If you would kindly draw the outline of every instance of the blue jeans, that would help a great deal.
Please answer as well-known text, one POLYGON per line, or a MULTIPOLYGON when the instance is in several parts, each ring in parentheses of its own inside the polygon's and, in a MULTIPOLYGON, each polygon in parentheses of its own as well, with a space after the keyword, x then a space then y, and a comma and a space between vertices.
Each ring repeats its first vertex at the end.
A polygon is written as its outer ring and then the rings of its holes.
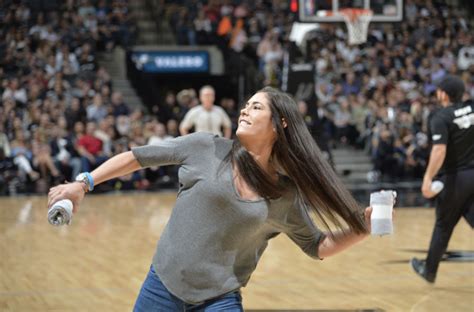
POLYGON ((213 299, 208 300, 198 304, 189 304, 176 297, 168 291, 159 278, 152 265, 150 270, 142 286, 133 310, 135 312, 168 311, 204 311, 208 312, 217 311, 225 311, 238 312, 243 311, 242 304, 242 299, 239 290, 229 293, 213 299))

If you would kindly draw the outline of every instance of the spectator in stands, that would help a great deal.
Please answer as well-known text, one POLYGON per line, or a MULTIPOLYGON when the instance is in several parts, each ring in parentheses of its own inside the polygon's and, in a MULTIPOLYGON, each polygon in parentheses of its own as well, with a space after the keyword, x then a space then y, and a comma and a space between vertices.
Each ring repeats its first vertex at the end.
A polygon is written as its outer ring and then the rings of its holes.
POLYGON ((226 97, 221 99, 221 106, 229 117, 231 121, 232 129, 232 133, 234 133, 237 128, 238 124, 238 117, 239 115, 237 109, 235 100, 232 98, 228 98, 226 97))
MULTIPOLYGON (((178 167, 174 166, 155 166, 146 169, 146 175, 147 179, 151 182, 156 182, 162 185, 165 183, 173 182, 174 183, 177 176, 178 167)), ((154 126, 154 133, 149 138, 147 144, 150 145, 161 145, 164 141, 172 139, 173 137, 167 134, 165 125, 161 123, 156 123, 154 126)))
POLYGON ((179 109, 181 119, 176 119, 180 121, 189 110, 194 107, 198 105, 199 105, 199 101, 196 97, 196 95, 194 89, 183 89, 177 93, 176 98, 178 104, 180 108, 179 109))
POLYGON ((375 170, 381 173, 383 177, 386 177, 390 179, 394 179, 400 171, 399 162, 397 159, 395 152, 396 148, 395 145, 394 138, 391 133, 386 127, 382 127, 380 131, 379 138, 373 147, 375 170))
POLYGON ((68 129, 68 130, 72 130, 74 126, 77 122, 80 122, 85 123, 87 119, 87 113, 83 106, 82 105, 80 99, 76 97, 73 97, 70 106, 66 109, 64 114, 67 121, 68 129))
POLYGON ((81 0, 80 3, 78 10, 79 17, 80 16, 84 18, 89 15, 94 15, 96 14, 96 10, 94 6, 91 4, 89 0, 81 0))
POLYGON ((112 128, 114 123, 114 119, 111 120, 107 118, 105 118, 98 122, 98 127, 95 131, 93 135, 101 141, 103 146, 102 149, 103 155, 107 157, 111 157, 113 151, 112 142, 114 138, 113 133, 115 132, 111 131, 111 127, 112 128))
MULTIPOLYGON (((81 157, 82 165, 82 170, 87 171, 95 168, 107 160, 108 157, 105 154, 103 150, 103 142, 94 135, 97 127, 94 121, 87 122, 85 134, 78 137, 76 148, 78 152, 81 157)), ((80 125, 77 126, 80 127, 80 125)))
POLYGON ((139 146, 146 145, 147 140, 146 139, 143 130, 143 124, 140 122, 133 122, 131 125, 131 133, 129 134, 130 144, 132 144, 135 146, 139 146))
POLYGON ((6 156, 4 150, 0 148, 0 195, 16 195, 16 189, 14 183, 15 180, 18 180, 18 175, 16 166, 11 158, 6 156))
POLYGON ((180 125, 179 130, 182 136, 188 134, 191 128, 194 127, 196 132, 208 132, 223 136, 222 129, 223 129, 225 138, 230 138, 231 136, 232 127, 230 119, 222 108, 214 105, 215 97, 215 92, 213 86, 206 85, 201 88, 199 93, 200 97, 201 105, 195 107, 188 111, 180 125))
POLYGON ((67 75, 71 75, 79 73, 79 63, 75 54, 70 52, 70 48, 67 44, 63 44, 56 54, 56 72, 62 72, 67 75))
POLYGON ((80 71, 84 76, 87 72, 93 74, 97 69, 97 62, 95 56, 92 51, 92 49, 90 43, 84 43, 76 52, 76 53, 79 57, 78 56, 79 68, 80 71))
POLYGON ((260 69, 264 74, 265 78, 264 85, 274 85, 277 81, 277 76, 279 73, 278 63, 282 60, 283 56, 283 52, 282 47, 278 40, 278 34, 272 30, 273 31, 267 31, 263 39, 258 46, 257 50, 257 54, 259 57, 260 69))
POLYGON ((334 123, 336 127, 336 137, 339 142, 346 144, 354 145, 358 134, 356 129, 353 124, 354 122, 354 118, 350 104, 348 98, 342 97, 340 100, 340 104, 335 112, 334 117, 334 123))
MULTIPOLYGON (((234 52, 238 52, 238 53, 242 52, 248 41, 247 35, 244 26, 244 21, 242 17, 241 17, 237 19, 237 20, 234 27, 233 27, 229 41, 229 46, 234 52)), ((235 12, 236 12, 236 15, 238 11, 238 7, 235 12)), ((244 14, 246 13, 241 13, 244 14)))
POLYGON ((4 130, 3 122, 0 122, 0 148, 3 152, 4 157, 10 157, 11 155, 11 150, 9 140, 4 130))
POLYGON ((107 109, 104 104, 103 101, 102 94, 98 93, 94 95, 92 102, 87 108, 87 119, 90 121, 94 121, 98 123, 104 119, 107 115, 108 113, 107 109))
POLYGON ((196 43, 199 45, 207 45, 212 43, 212 24, 210 20, 206 15, 204 9, 205 8, 200 8, 196 17, 193 22, 194 24, 194 28, 196 32, 196 43))
POLYGON ((173 138, 173 137, 167 134, 165 125, 161 123, 157 123, 154 127, 154 133, 148 140, 147 144, 150 145, 157 145, 162 142, 169 139, 173 138))
POLYGON ((416 134, 415 140, 412 143, 407 150, 406 154, 407 158, 406 162, 407 170, 409 171, 410 177, 420 179, 422 178, 429 159, 430 151, 430 147, 427 136, 425 133, 420 132, 416 134))
POLYGON ((156 108, 153 113, 157 114, 160 121, 165 122, 171 119, 180 120, 184 117, 185 112, 187 111, 184 106, 177 101, 177 97, 173 91, 168 91, 165 97, 164 108, 161 113, 158 109, 158 105, 156 105, 152 108, 156 108), (163 119, 159 118, 162 117, 163 119))
POLYGON ((177 137, 180 135, 179 132, 178 122, 174 119, 169 119, 166 125, 166 127, 168 135, 172 136, 173 137, 177 137))
POLYGON ((360 82, 360 80, 356 80, 354 72, 350 71, 345 75, 345 79, 343 83, 343 92, 345 96, 348 96, 352 94, 359 94, 361 89, 360 82))
POLYGON ((143 131, 144 139, 148 142, 149 138, 153 136, 155 131, 155 127, 158 123, 158 120, 149 116, 146 116, 144 122, 143 131))
POLYGON ((56 166, 51 155, 51 151, 46 135, 46 128, 39 126, 41 127, 33 127, 32 132, 31 143, 33 159, 33 163, 40 172, 41 173, 41 177, 45 180, 47 185, 59 182, 62 178, 60 172, 56 166))
POLYGON ((33 158, 33 154, 29 145, 26 140, 24 133, 20 128, 15 131, 15 137, 11 143, 11 156, 13 157, 15 165, 19 168, 21 174, 26 175, 30 178, 30 181, 34 181, 38 180, 40 176, 38 172, 34 170, 32 166, 33 158))
POLYGON ((20 82, 18 78, 12 78, 10 82, 7 87, 4 91, 2 95, 2 100, 11 99, 20 103, 23 105, 26 104, 27 100, 27 93, 25 89, 20 85, 20 82))
POLYGON ((121 137, 125 137, 128 136, 130 129, 130 124, 131 124, 129 116, 121 115, 116 118, 116 124, 115 126, 119 136, 121 137))
POLYGON ((55 165, 60 171, 66 179, 66 180, 71 181, 76 176, 80 173, 82 164, 79 155, 76 150, 74 146, 74 139, 72 135, 69 135, 65 124, 59 123, 58 125, 54 125, 51 131, 51 136, 49 144, 50 145, 51 153, 55 165))
POLYGON ((124 102, 122 93, 119 91, 114 91, 112 94, 111 98, 111 102, 113 110, 113 114, 116 118, 117 117, 121 115, 128 115, 130 114, 130 110, 128 106, 124 102))

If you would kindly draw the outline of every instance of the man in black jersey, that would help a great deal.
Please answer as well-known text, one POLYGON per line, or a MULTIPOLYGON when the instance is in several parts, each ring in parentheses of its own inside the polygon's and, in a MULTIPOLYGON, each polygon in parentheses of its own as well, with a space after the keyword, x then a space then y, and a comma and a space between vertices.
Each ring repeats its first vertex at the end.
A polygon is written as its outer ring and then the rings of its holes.
POLYGON ((434 283, 440 260, 445 252, 454 228, 463 215, 472 227, 474 223, 474 102, 461 102, 465 89, 463 81, 456 76, 446 75, 438 85, 436 95, 443 108, 436 112, 430 120, 430 131, 433 144, 428 165, 423 179, 422 192, 424 197, 431 198, 437 195, 436 201, 436 220, 427 257, 425 262, 414 257, 411 261, 411 265, 415 272, 430 283, 434 283), (444 188, 438 195, 431 188, 434 177, 444 183, 444 188))

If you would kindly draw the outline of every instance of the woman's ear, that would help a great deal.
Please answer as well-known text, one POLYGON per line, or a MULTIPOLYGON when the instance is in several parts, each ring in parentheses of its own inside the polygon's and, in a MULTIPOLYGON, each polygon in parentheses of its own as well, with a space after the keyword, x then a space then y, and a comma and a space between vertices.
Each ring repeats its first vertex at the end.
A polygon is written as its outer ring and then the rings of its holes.
POLYGON ((287 128, 287 123, 285 119, 286 118, 282 118, 281 120, 283 128, 287 128))

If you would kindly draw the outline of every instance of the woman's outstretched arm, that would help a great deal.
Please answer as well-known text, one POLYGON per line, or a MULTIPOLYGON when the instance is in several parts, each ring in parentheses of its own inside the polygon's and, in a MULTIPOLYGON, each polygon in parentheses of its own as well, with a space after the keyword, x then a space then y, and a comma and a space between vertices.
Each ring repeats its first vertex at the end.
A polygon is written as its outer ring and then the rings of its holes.
MULTIPOLYGON (((94 185, 97 185, 111 179, 129 174, 142 168, 141 166, 131 151, 129 151, 117 155, 111 158, 98 167, 98 168, 91 172, 91 175, 94 181, 94 185)), ((73 202, 74 212, 76 212, 87 190, 83 182, 74 182, 56 186, 50 189, 48 196, 48 207, 51 207, 52 204, 62 199, 69 199, 73 202)))
POLYGON ((128 151, 117 155, 111 158, 105 162, 93 171, 92 170, 91 174, 94 180, 94 184, 97 185, 108 180, 129 174, 142 168, 131 151, 128 151))

